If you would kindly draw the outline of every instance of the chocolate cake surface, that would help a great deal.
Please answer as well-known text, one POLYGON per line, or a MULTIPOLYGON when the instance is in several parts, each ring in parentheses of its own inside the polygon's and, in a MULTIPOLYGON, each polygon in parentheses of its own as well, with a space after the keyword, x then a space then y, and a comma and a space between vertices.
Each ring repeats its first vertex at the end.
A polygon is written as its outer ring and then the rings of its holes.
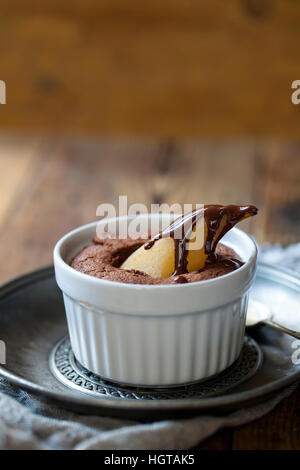
POLYGON ((154 278, 142 271, 119 269, 122 264, 134 251, 151 239, 141 237, 121 239, 111 238, 102 238, 95 237, 92 244, 84 248, 76 255, 71 264, 73 268, 83 273, 99 278, 117 282, 132 284, 142 284, 159 285, 188 283, 212 279, 222 276, 239 268, 243 263, 235 252, 230 248, 220 243, 217 245, 216 252, 217 256, 215 262, 209 263, 203 269, 178 275, 173 275, 167 278, 154 278))

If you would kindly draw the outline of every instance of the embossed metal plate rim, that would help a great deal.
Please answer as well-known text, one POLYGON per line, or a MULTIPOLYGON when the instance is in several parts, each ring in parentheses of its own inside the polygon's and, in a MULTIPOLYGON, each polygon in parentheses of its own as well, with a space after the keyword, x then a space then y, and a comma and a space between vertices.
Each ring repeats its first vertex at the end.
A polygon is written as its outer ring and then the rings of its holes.
POLYGON ((49 361, 51 371, 58 380, 68 387, 85 394, 100 398, 105 397, 112 399, 135 400, 161 400, 180 399, 212 397, 223 393, 251 378, 260 367, 262 360, 262 354, 261 350, 257 344, 252 338, 245 336, 242 351, 239 358, 234 364, 218 375, 209 379, 187 384, 183 384, 172 387, 137 387, 130 385, 116 383, 96 375, 81 366, 75 358, 68 337, 63 338, 55 347, 51 353, 49 361))
MULTIPOLYGON (((0 375, 12 384, 29 392, 43 400, 86 412, 98 410, 108 415, 114 413, 115 416, 123 411, 129 417, 134 410, 139 410, 143 416, 147 413, 156 410, 163 412, 192 411, 205 412, 211 410, 224 409, 229 406, 237 406, 258 400, 294 383, 300 379, 300 369, 296 368, 288 374, 265 384, 259 385, 251 390, 247 389, 241 392, 235 392, 224 395, 199 399, 198 398, 163 400, 154 400, 146 402, 142 400, 113 400, 107 397, 99 398, 82 394, 76 395, 68 392, 52 391, 3 366, 0 366, 0 375)), ((33 285, 41 280, 54 278, 54 268, 50 266, 32 272, 14 279, 0 287, 0 299, 12 295, 29 284, 33 285)), ((300 287, 300 275, 291 270, 264 263, 258 263, 258 275, 264 280, 276 281, 299 291, 300 287)))

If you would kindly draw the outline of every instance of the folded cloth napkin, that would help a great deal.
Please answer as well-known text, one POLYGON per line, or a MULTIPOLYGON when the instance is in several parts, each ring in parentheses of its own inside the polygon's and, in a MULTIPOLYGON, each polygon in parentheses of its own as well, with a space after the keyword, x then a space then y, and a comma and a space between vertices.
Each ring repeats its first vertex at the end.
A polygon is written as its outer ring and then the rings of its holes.
MULTIPOLYGON (((296 385, 291 386, 265 402, 246 408, 241 409, 224 416, 202 416, 181 420, 168 420, 150 423, 142 423, 98 416, 80 415, 42 402, 30 396, 27 392, 13 388, 5 379, 0 379, 0 449, 70 449, 85 450, 96 449, 115 450, 119 449, 132 450, 138 449, 151 450, 175 450, 191 448, 223 427, 230 427, 242 425, 260 417, 272 410, 282 399, 290 395, 295 390, 296 385)), ((285 263, 288 267, 300 270, 300 243, 284 249, 278 246, 268 247, 261 250, 260 259, 272 263, 285 263)))

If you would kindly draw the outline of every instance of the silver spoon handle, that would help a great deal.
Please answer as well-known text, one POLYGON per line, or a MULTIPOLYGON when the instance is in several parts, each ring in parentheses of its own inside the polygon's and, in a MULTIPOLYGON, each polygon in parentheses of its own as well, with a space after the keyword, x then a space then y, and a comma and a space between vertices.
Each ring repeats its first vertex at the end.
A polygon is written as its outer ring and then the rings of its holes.
POLYGON ((271 319, 267 319, 262 323, 264 323, 274 328, 292 336, 298 339, 300 339, 300 332, 287 328, 271 319))

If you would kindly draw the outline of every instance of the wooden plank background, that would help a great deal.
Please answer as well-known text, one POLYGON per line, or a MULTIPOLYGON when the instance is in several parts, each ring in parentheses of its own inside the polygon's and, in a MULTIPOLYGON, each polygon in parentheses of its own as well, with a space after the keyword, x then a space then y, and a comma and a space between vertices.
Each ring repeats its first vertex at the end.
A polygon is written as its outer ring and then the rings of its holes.
POLYGON ((138 0, 26 0, 1 0, 0 37, 0 78, 7 83, 7 105, 0 107, 0 127, 9 129, 15 128, 65 132, 96 133, 111 135, 174 136, 179 137, 200 136, 299 136, 300 106, 291 104, 291 82, 300 78, 299 48, 300 44, 300 2, 295 0, 165 0, 158 2, 143 2, 138 0))
POLYGON ((2 136, 0 141, 0 237, 2 260, 0 267, 0 281, 4 281, 15 275, 51 262, 52 248, 57 239, 66 232, 79 225, 95 220, 97 206, 104 202, 118 204, 118 195, 128 195, 128 205, 136 202, 146 204, 149 209, 151 203, 254 203, 260 208, 259 216, 242 223, 244 228, 254 234, 260 243, 269 242, 287 244, 300 240, 300 215, 299 211, 300 191, 300 175, 299 142, 287 143, 271 141, 226 141, 112 140, 92 140, 40 137, 17 137, 2 136))

